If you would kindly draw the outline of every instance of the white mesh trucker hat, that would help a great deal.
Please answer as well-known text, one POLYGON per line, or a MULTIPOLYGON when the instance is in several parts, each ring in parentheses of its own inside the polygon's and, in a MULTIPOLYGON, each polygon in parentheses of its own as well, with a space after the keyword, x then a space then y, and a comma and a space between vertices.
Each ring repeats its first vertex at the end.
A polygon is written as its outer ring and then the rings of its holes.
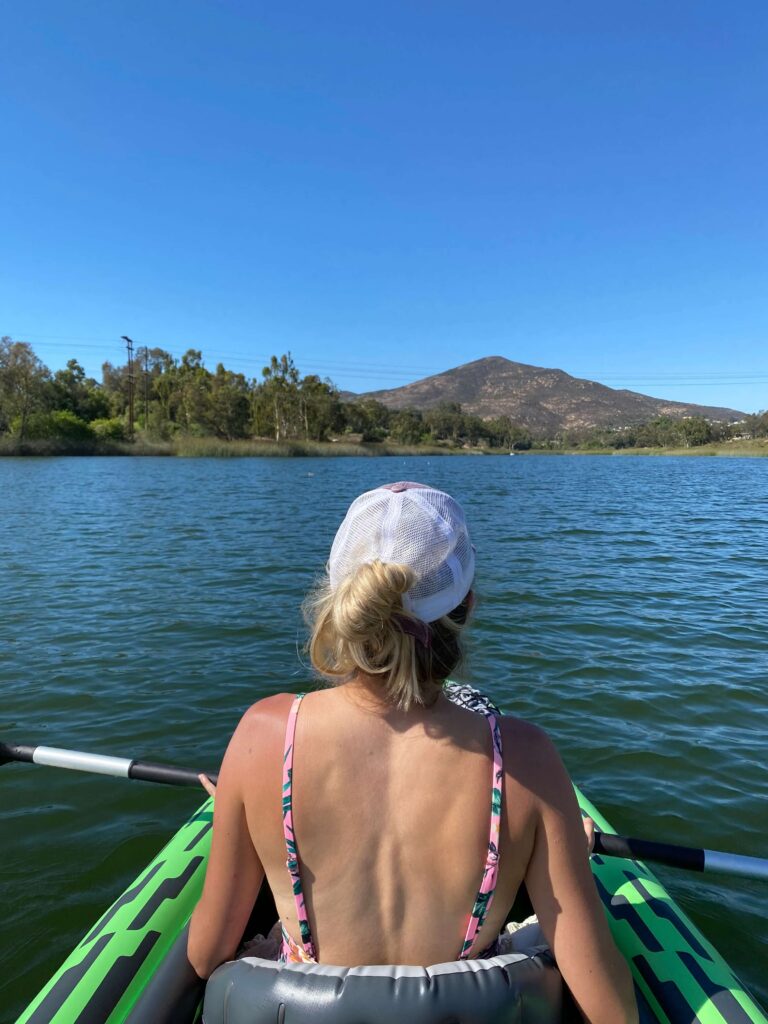
POLYGON ((351 505, 334 539, 327 568, 333 590, 360 565, 379 560, 386 563, 406 564, 415 572, 416 582, 403 597, 403 607, 424 622, 432 622, 456 608, 468 594, 474 577, 475 555, 462 509, 448 494, 419 483, 404 481, 382 486, 361 495, 351 505))

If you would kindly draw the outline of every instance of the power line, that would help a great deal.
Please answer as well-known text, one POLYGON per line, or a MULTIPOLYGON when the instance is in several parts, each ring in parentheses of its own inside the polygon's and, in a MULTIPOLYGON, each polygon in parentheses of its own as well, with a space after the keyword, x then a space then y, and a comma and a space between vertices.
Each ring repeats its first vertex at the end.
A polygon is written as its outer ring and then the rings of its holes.
MULTIPOLYGON (((642 375, 607 373, 587 370, 567 371, 571 377, 599 382, 615 388, 654 387, 689 387, 762 386, 768 385, 768 370, 755 370, 746 368, 737 372, 700 372, 695 374, 673 373, 642 375)), ((389 365, 375 362, 322 360, 319 364, 310 358, 305 360, 312 372, 342 380, 358 380, 362 377, 379 382, 410 382, 444 373, 451 367, 402 366, 396 370, 389 365)), ((37 347, 56 348, 69 348, 69 341, 83 348, 115 350, 115 343, 104 339, 101 344, 94 343, 99 339, 74 336, 18 334, 20 337, 58 339, 54 341, 36 341, 37 347)), ((262 353, 240 354, 202 351, 208 360, 225 361, 258 370, 269 361, 271 354, 262 353)), ((200 343, 185 343, 188 348, 200 343)))

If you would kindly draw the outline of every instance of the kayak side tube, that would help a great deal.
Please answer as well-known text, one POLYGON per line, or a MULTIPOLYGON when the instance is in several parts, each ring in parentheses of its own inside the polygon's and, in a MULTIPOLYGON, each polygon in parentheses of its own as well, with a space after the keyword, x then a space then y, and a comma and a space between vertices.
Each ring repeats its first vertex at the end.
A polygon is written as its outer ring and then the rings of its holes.
MULTIPOLYGON (((212 806, 210 799, 188 820, 133 884, 102 916, 16 1023, 22 1024, 126 1024, 149 988, 153 978, 175 968, 183 958, 184 930, 202 889, 211 838, 212 806)), ((592 870, 615 941, 630 966, 637 986, 658 1022, 668 1024, 768 1024, 768 1019, 714 948, 675 903, 647 866, 636 860, 592 856, 592 870)), ((577 788, 582 813, 591 817, 601 831, 615 835, 613 828, 577 788)))
POLYGON ((20 1024, 123 1024, 148 983, 164 962, 171 948, 184 929, 201 893, 210 846, 214 802, 208 800, 178 831, 135 881, 100 918, 18 1020, 20 1024))
MULTIPOLYGON (((652 872, 641 861, 593 855, 591 859, 593 873, 614 939, 630 967, 636 984, 660 1022, 668 1024, 768 1024, 768 1017, 751 997, 720 955, 676 904, 652 872)), ((576 787, 576 794, 583 814, 592 818, 603 833, 616 834, 608 822, 576 787)))

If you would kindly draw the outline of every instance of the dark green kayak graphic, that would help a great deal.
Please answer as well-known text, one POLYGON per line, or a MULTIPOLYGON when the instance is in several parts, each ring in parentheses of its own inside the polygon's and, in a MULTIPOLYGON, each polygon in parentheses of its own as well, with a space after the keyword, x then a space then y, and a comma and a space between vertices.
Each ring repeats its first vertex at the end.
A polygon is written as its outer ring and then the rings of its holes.
MULTIPOLYGON (((201 893, 211 837, 212 805, 210 799, 189 819, 135 881, 102 916, 20 1018, 17 1024, 132 1024, 131 1013, 163 967, 180 962, 179 949, 186 924, 201 893)), ((629 964, 639 990, 659 1023, 664 1024, 768 1024, 768 1020, 718 953, 680 909, 652 873, 639 861, 595 856, 592 861, 593 874, 616 942, 629 964)), ((591 803, 577 790, 581 811, 593 818, 602 832, 614 831, 591 803)))

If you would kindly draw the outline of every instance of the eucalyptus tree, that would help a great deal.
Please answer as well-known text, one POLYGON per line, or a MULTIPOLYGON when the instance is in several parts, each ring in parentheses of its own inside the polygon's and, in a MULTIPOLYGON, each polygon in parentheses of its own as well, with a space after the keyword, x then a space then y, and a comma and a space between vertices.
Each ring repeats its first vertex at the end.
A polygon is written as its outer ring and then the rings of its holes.
POLYGON ((9 431, 12 423, 20 439, 25 439, 30 415, 37 410, 46 406, 46 388, 50 380, 50 372, 26 342, 14 341, 8 336, 0 338, 0 432, 9 431))
POLYGON ((177 385, 180 419, 181 424, 186 432, 204 434, 210 432, 210 399, 212 375, 203 365, 201 350, 189 349, 183 355, 180 362, 174 371, 177 385))
POLYGON ((95 419, 108 417, 110 413, 110 403, 108 393, 93 379, 87 377, 84 369, 76 359, 70 359, 63 370, 56 371, 50 384, 51 404, 55 409, 70 412, 80 419, 89 422, 95 419))
POLYGON ((757 438, 768 437, 768 411, 762 411, 754 414, 748 414, 745 419, 743 426, 744 433, 751 438, 757 438))
POLYGON ((298 390, 300 415, 305 439, 321 441, 327 439, 330 433, 343 430, 345 424, 343 411, 337 389, 330 381, 321 379, 318 375, 308 375, 301 379, 298 390))
POLYGON ((381 441, 386 437, 389 431, 390 423, 394 415, 384 404, 374 399, 367 398, 343 403, 342 412, 346 427, 352 432, 361 434, 364 441, 381 441))
POLYGON ((390 426, 390 433, 394 440, 404 444, 419 444, 425 432, 425 425, 421 412, 413 409, 405 409, 398 412, 393 419, 390 426))
POLYGON ((299 373, 289 352, 279 358, 273 355, 268 366, 262 368, 262 383, 257 389, 254 398, 254 419, 262 427, 266 418, 271 421, 269 429, 264 432, 272 435, 278 441, 298 435, 301 414, 299 399, 299 373))
POLYGON ((449 440, 455 444, 459 443, 463 435, 465 417, 460 403, 444 401, 439 403, 424 414, 424 422, 426 426, 436 440, 449 440))
POLYGON ((250 389, 244 374, 226 370, 220 362, 210 380, 209 410, 208 417, 210 425, 217 436, 229 440, 246 438, 249 434, 250 412, 250 389))

